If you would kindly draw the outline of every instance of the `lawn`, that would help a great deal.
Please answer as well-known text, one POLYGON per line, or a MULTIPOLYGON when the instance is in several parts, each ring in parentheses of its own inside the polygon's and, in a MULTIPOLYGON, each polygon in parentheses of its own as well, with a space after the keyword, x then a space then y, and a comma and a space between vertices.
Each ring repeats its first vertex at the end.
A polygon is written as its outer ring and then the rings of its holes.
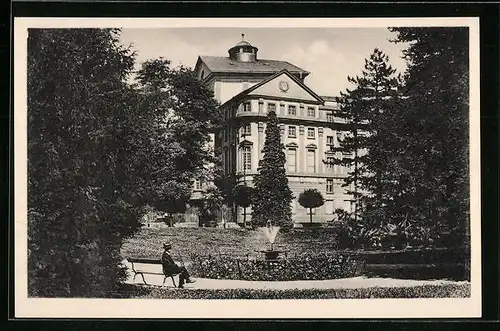
MULTIPOLYGON (((323 254, 343 254, 366 263, 363 267, 362 275, 394 278, 467 280, 469 274, 464 267, 464 255, 462 251, 439 249, 395 251, 356 251, 340 250, 337 244, 335 229, 322 229, 296 229, 287 233, 280 231, 276 237, 274 249, 284 251, 288 260, 302 261, 308 255, 308 259, 318 257, 323 254)), ((122 254, 123 258, 132 257, 159 259, 163 251, 162 247, 164 242, 173 243, 172 255, 178 262, 200 262, 191 259, 194 253, 198 255, 206 256, 210 255, 214 259, 219 260, 220 270, 213 270, 223 274, 228 273, 223 270, 231 260, 262 259, 262 254, 258 251, 270 248, 268 242, 263 232, 258 229, 254 230, 237 228, 226 229, 216 228, 143 228, 134 237, 125 241, 122 247, 122 254)), ((205 275, 192 268, 195 276, 205 275)), ((232 276, 223 276, 215 278, 235 278, 232 276)), ((343 273, 338 273, 341 278, 343 273)))
MULTIPOLYGON (((159 229, 143 228, 137 235, 126 241, 122 247, 122 257, 161 258, 163 242, 172 242, 172 257, 179 259, 180 255, 184 260, 188 259, 189 253, 193 252, 215 256, 220 255, 229 255, 240 258, 246 258, 247 254, 253 258, 260 254, 258 250, 268 249, 269 245, 265 236, 260 230, 240 229, 200 228, 163 228, 159 229)), ((335 234, 327 229, 313 230, 295 230, 288 233, 278 232, 273 249, 285 251, 290 258, 299 253, 311 253, 332 252, 337 249, 335 234)))
POLYGON ((343 288, 333 289, 301 289, 273 290, 251 289, 189 289, 185 290, 173 289, 169 289, 153 286, 147 287, 143 286, 125 285, 121 290, 116 292, 117 297, 122 297, 146 299, 256 299, 362 299, 385 298, 465 298, 470 296, 470 284, 465 283, 455 284, 427 285, 410 287, 391 287, 387 288, 377 287, 350 289, 343 288))

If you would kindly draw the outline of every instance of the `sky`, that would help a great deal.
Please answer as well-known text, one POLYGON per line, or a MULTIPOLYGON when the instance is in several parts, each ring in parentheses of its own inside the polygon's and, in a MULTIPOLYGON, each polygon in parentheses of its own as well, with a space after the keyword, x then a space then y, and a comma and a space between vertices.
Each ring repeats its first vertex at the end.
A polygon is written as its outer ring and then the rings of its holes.
POLYGON ((304 82, 319 95, 328 96, 336 96, 348 87, 347 76, 360 75, 364 65, 364 59, 370 56, 374 49, 378 48, 388 55, 390 64, 399 72, 404 71, 406 65, 402 57, 402 50, 408 45, 389 42, 396 36, 385 28, 249 28, 244 28, 123 28, 120 41, 126 46, 131 45, 136 54, 137 65, 146 60, 162 57, 171 61, 175 67, 180 64, 194 68, 198 55, 228 56, 227 50, 242 39, 241 34, 245 33, 245 40, 258 48, 258 58, 272 60, 285 60, 311 73, 304 82))

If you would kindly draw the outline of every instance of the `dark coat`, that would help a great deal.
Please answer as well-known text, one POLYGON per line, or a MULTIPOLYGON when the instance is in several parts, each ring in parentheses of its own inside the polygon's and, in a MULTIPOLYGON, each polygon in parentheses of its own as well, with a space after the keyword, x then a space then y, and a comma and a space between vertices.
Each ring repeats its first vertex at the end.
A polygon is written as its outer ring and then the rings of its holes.
POLYGON ((179 266, 175 264, 174 260, 173 259, 167 251, 165 251, 162 255, 161 260, 163 268, 163 273, 166 274, 176 274, 181 272, 181 270, 179 266))

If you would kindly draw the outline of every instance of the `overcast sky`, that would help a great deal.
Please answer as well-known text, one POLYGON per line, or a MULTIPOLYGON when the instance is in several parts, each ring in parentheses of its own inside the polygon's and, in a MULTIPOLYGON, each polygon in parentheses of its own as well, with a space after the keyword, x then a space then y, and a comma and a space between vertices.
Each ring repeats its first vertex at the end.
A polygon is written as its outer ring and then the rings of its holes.
POLYGON ((126 45, 132 44, 133 48, 137 53, 137 62, 163 57, 172 61, 173 65, 181 64, 191 67, 195 65, 198 55, 228 56, 227 50, 241 40, 241 34, 245 32, 245 39, 253 45, 259 48, 258 59, 285 60, 312 73, 305 80, 306 84, 320 95, 336 96, 347 87, 347 76, 360 74, 364 64, 364 59, 370 55, 376 46, 389 56, 390 64, 399 71, 404 71, 405 65, 401 51, 406 45, 392 43, 388 41, 396 36, 384 28, 268 28, 264 29, 248 28, 157 28, 150 29, 122 28, 121 42, 126 45))

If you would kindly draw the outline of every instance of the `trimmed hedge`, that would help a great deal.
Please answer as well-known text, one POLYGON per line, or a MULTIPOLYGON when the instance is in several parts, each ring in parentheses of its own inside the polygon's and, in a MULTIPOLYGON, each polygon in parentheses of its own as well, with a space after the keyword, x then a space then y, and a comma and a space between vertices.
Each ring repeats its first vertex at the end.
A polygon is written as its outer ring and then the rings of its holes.
POLYGON ((150 292, 145 296, 140 294, 135 298, 174 299, 361 299, 384 298, 463 298, 470 297, 470 284, 447 284, 445 285, 428 285, 413 287, 404 287, 384 288, 378 287, 354 289, 329 289, 273 290, 233 289, 214 290, 198 289, 175 290, 162 288, 152 288, 150 292))
POLYGON ((464 263, 468 257, 467 250, 463 247, 458 247, 454 248, 438 248, 414 249, 387 251, 363 251, 353 252, 352 255, 357 256, 362 256, 368 264, 430 264, 459 263, 464 263))
POLYGON ((364 261, 353 259, 348 256, 321 253, 316 255, 308 254, 304 254, 291 259, 283 259, 272 261, 249 259, 249 260, 234 258, 228 256, 222 257, 203 256, 194 254, 190 257, 193 262, 191 267, 194 276, 203 278, 226 279, 233 279, 259 281, 306 280, 321 280, 354 277, 363 274, 364 261))

